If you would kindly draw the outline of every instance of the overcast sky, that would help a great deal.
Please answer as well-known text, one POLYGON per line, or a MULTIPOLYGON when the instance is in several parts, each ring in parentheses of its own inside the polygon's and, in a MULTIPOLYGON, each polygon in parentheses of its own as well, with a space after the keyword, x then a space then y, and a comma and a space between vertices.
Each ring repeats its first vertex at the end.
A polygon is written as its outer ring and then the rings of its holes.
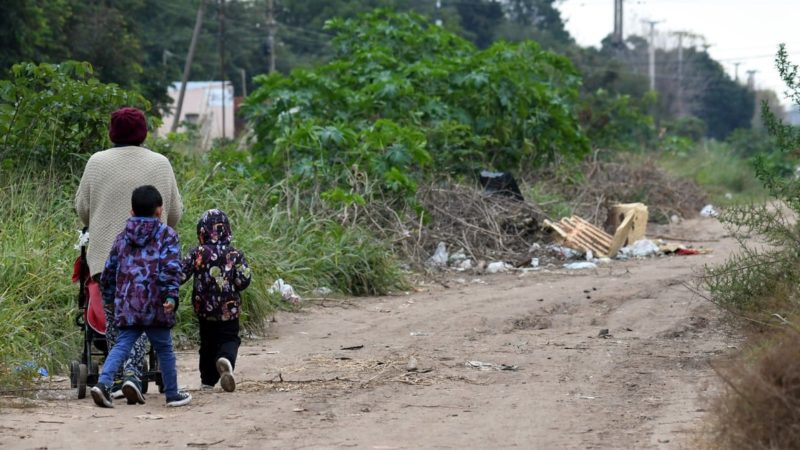
MULTIPOLYGON (((757 87, 774 89, 785 103, 783 85, 774 66, 774 55, 779 43, 787 43, 787 49, 795 64, 800 64, 800 32, 797 27, 800 16, 800 0, 624 0, 624 34, 646 35, 644 20, 663 21, 656 26, 656 30, 663 33, 656 42, 666 46, 667 32, 686 31, 705 36, 711 56, 721 62, 732 77, 734 73, 734 62, 740 62, 739 71, 740 80, 747 80, 746 70, 757 70, 755 77, 757 87)), ((600 41, 613 30, 613 18, 614 0, 562 0, 558 6, 570 32, 581 46, 599 46, 600 41)))

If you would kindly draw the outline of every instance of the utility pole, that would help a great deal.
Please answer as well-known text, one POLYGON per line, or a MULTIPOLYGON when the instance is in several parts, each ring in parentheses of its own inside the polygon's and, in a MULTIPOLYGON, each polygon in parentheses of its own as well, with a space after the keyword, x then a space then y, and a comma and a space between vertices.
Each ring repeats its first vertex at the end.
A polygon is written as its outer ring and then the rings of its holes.
POLYGON ((747 85, 750 90, 755 90, 755 80, 754 76, 759 71, 755 70, 747 70, 746 73, 748 74, 748 78, 747 85))
POLYGON ((655 79, 655 44, 654 40, 655 36, 655 25, 661 22, 659 21, 643 21, 650 25, 650 30, 649 34, 650 38, 649 45, 649 68, 650 88, 651 92, 656 90, 655 79))
POLYGON ((183 73, 180 91, 176 108, 175 116, 170 131, 174 132, 177 130, 181 116, 182 107, 184 99, 186 87, 188 80, 196 46, 203 19, 206 0, 201 0, 197 12, 195 24, 183 73))
POLYGON ((683 76, 683 37, 689 35, 689 33, 684 31, 674 32, 678 37, 678 83, 677 90, 678 112, 678 116, 684 116, 684 107, 683 76))
POLYGON ((246 71, 244 68, 240 68, 241 79, 242 83, 242 95, 243 97, 247 97, 246 73, 246 71))
POLYGON ((225 0, 220 0, 219 12, 218 16, 219 20, 219 47, 221 88, 222 98, 222 138, 226 139, 225 102, 226 95, 225 88, 225 65, 224 56, 225 50, 224 45, 225 33, 224 24, 225 26, 224 17, 225 0))
POLYGON ((267 19, 268 38, 269 60, 269 73, 275 72, 275 40, 276 22, 274 16, 274 0, 268 0, 267 19))
POLYGON ((739 62, 734 62, 733 64, 735 68, 735 81, 738 83, 739 80, 738 73, 739 66, 743 63, 739 62))
POLYGON ((614 0, 614 25, 613 40, 614 44, 618 46, 622 46, 623 42, 623 0, 614 0))
POLYGON ((441 17, 441 12, 440 14, 441 6, 441 0, 436 0, 435 5, 436 9, 435 16, 436 17, 435 22, 436 25, 441 27, 443 23, 441 17))

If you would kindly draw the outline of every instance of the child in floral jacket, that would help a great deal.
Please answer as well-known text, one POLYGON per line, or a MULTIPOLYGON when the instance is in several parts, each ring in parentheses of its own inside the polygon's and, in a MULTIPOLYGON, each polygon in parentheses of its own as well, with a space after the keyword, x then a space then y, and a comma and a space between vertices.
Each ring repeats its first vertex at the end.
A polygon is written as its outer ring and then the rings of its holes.
POLYGON ((243 253, 230 245, 232 238, 230 223, 226 214, 216 208, 203 213, 197 224, 197 234, 200 245, 189 251, 182 261, 184 283, 194 275, 192 303, 199 322, 200 339, 199 360, 202 389, 211 389, 219 381, 223 389, 228 392, 234 391, 236 385, 233 372, 240 343, 239 330, 240 302, 240 292, 249 286, 251 279, 251 273, 243 253))

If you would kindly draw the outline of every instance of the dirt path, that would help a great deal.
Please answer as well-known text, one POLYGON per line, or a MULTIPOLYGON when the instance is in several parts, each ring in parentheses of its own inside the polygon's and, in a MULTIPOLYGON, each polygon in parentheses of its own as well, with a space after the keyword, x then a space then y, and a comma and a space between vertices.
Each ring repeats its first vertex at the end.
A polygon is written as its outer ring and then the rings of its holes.
MULTIPOLYGON (((0 409, 0 448, 349 448, 384 449, 407 448, 679 448, 687 446, 704 413, 705 398, 719 386, 709 362, 738 344, 738 339, 727 334, 714 308, 681 285, 703 264, 721 262, 734 246, 715 220, 696 220, 664 231, 671 235, 708 240, 715 253, 707 256, 671 257, 616 263, 595 270, 570 272, 564 270, 498 276, 468 277, 401 296, 323 303, 298 314, 280 314, 266 338, 245 343, 240 352, 239 387, 234 394, 194 392, 192 406, 167 410, 161 397, 149 393, 147 405, 97 409, 89 398, 38 401, 36 407, 0 409), (468 368, 468 360, 507 366, 508 370, 468 368), (355 351, 342 348, 364 345, 355 351)), ((199 385, 195 353, 179 354, 180 383, 192 389, 199 385)))

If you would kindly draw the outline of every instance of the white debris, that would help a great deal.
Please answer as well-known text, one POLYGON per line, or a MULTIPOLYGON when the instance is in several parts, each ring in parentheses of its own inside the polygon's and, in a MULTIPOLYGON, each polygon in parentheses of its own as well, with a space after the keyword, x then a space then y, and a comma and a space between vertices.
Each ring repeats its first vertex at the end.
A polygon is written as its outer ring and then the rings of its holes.
POLYGON ((557 254, 567 259, 572 259, 580 257, 582 253, 571 248, 553 244, 546 246, 546 248, 549 252, 557 254))
POLYGON ((518 370, 518 366, 514 365, 506 364, 499 364, 487 362, 476 361, 467 361, 465 364, 466 367, 473 368, 485 371, 489 370, 510 371, 514 371, 518 370))
POLYGON ((594 255, 592 251, 590 250, 588 250, 585 255, 585 259, 590 262, 594 261, 594 255))
POLYGON ((427 261, 429 265, 434 266, 446 266, 448 259, 448 254, 445 242, 439 242, 437 246, 436 250, 432 256, 427 261))
POLYGON ((87 245, 89 241, 89 232, 87 231, 78 230, 78 243, 74 246, 75 250, 80 250, 80 248, 87 245))
POLYGON ((674 214, 670 217, 670 222, 674 224, 678 224, 681 222, 681 218, 678 215, 674 214))
POLYGON ((317 288, 313 291, 315 295, 325 297, 333 293, 332 289, 331 289, 327 287, 320 287, 318 288, 317 288))
POLYGON ((473 267, 473 263, 471 259, 465 259, 458 264, 458 269, 461 270, 468 270, 472 268, 473 267))
POLYGON ((535 268, 539 267, 540 262, 539 258, 531 258, 530 266, 535 268))
POLYGON ((488 265, 486 269, 487 273, 493 274, 501 272, 504 272, 513 267, 513 266, 501 261, 496 261, 498 262, 493 262, 488 265))
POLYGON ((597 265, 595 263, 586 261, 588 262, 575 262, 562 265, 564 268, 572 270, 593 269, 597 268, 597 265))
POLYGON ((701 209, 700 214, 701 216, 706 217, 716 217, 718 214, 718 212, 713 205, 709 204, 708 204, 701 209))
POLYGON ((455 266, 459 265, 460 262, 468 258, 464 250, 465 249, 459 249, 459 250, 449 255, 448 260, 450 264, 450 265, 455 266))
POLYGON ((647 239, 642 239, 629 246, 620 249, 620 254, 624 257, 629 258, 633 258, 635 257, 640 258, 658 255, 661 253, 659 246, 652 241, 647 239))
POLYGON ((279 278, 268 290, 268 293, 272 294, 276 293, 280 293, 283 300, 293 303, 297 303, 301 300, 300 296, 296 294, 293 287, 282 279, 279 278))

